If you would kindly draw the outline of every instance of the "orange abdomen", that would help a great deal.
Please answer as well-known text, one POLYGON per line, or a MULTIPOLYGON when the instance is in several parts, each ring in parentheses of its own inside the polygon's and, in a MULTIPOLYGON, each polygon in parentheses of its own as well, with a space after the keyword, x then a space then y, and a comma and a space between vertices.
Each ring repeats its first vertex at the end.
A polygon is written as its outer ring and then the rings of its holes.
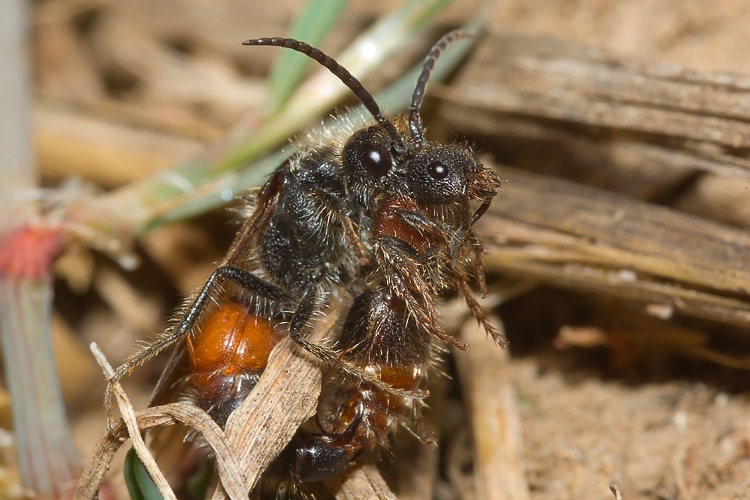
POLYGON ((211 378, 243 375, 262 371, 266 365, 271 351, 280 339, 275 323, 265 318, 251 314, 245 306, 233 301, 227 301, 214 310, 203 323, 199 333, 193 338, 188 338, 188 349, 194 386, 199 387, 210 384, 211 378))

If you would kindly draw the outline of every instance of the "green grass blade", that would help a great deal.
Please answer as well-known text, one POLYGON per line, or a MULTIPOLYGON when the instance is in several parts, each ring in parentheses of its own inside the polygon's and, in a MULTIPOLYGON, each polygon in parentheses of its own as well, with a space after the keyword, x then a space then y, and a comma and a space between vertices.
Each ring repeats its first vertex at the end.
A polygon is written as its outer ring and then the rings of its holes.
MULTIPOLYGON (((155 225, 164 224, 199 214, 228 202, 228 200, 252 187, 262 184, 266 177, 288 156, 288 152, 277 152, 235 173, 217 179, 204 187, 206 194, 199 202, 181 204, 180 208, 166 212, 158 220, 154 220, 155 225)), ((482 11, 462 27, 477 34, 474 38, 460 40, 451 45, 438 61, 433 71, 430 83, 434 84, 442 80, 461 63, 472 48, 479 40, 486 16, 482 11)), ((375 95, 376 100, 392 112, 400 112, 408 107, 415 84, 422 68, 421 61, 397 81, 375 95)), ((343 121, 359 116, 366 112, 359 105, 342 115, 343 121)), ((320 127, 335 132, 339 121, 330 119, 320 127)), ((317 127, 309 132, 315 134, 317 127)))
MULTIPOLYGON (((293 51, 283 51, 280 55, 270 73, 268 78, 269 96, 265 111, 267 116, 272 115, 279 111, 297 88, 304 77, 306 71, 312 62, 310 58, 293 51)), ((340 16, 348 0, 309 0, 301 14, 297 18, 288 36, 305 42, 313 46, 320 46, 340 16)))
MULTIPOLYGON (((201 198, 205 196, 226 201, 226 196, 208 190, 216 182, 226 186, 227 180, 237 173, 227 173, 247 166, 254 160, 293 135, 348 94, 348 89, 327 71, 323 70, 304 83, 282 111, 260 129, 252 130, 241 122, 232 135, 205 151, 182 162, 172 169, 160 172, 152 177, 106 194, 72 203, 67 207, 63 225, 70 233, 124 261, 128 256, 129 238, 170 220, 174 212, 197 213, 190 207, 193 203, 208 206, 201 198)), ((449 0, 408 0, 400 7, 376 23, 356 40, 338 59, 344 65, 359 78, 377 69, 402 46, 446 4, 449 0)))
POLYGON ((133 447, 126 454, 123 470, 126 485, 132 500, 163 500, 163 497, 156 486, 136 453, 133 447))
MULTIPOLYGON (((459 40, 450 45, 437 61, 430 78, 430 85, 442 81, 466 58, 468 54, 481 37, 486 19, 486 9, 483 9, 463 26, 462 29, 475 33, 474 37, 459 40)), ((412 93, 422 69, 422 60, 410 70, 405 75, 382 91, 376 94, 375 99, 387 110, 397 112, 405 109, 409 106, 412 93)))

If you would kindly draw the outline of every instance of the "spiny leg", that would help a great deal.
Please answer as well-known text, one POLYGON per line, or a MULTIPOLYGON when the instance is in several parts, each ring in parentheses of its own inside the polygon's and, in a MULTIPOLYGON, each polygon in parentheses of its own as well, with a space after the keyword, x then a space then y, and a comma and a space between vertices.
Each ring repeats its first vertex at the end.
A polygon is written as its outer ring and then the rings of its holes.
POLYGON ((482 326, 488 334, 492 337, 494 342, 499 346, 503 348, 507 347, 508 341, 501 332, 498 331, 487 317, 482 307, 477 301, 472 291, 465 280, 459 280, 458 284, 461 292, 472 314, 482 326))

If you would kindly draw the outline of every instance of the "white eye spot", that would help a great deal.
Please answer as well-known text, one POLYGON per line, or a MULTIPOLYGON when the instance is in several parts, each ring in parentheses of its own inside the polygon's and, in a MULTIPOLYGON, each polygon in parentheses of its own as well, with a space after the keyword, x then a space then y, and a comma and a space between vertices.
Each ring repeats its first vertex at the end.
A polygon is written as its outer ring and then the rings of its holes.
POLYGON ((367 60, 371 60, 375 58, 378 53, 378 49, 375 43, 371 42, 366 42, 361 46, 360 53, 362 58, 367 60))

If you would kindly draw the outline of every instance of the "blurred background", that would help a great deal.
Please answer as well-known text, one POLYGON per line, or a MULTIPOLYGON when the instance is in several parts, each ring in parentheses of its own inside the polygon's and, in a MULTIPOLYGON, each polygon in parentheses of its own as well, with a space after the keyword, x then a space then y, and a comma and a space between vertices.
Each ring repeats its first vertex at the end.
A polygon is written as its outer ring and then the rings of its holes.
MULTIPOLYGON (((490 264, 491 300, 511 342, 508 361, 499 352, 496 371, 479 375, 449 358, 450 380, 436 377, 434 424, 441 443, 426 466, 427 490, 411 491, 399 477, 399 456, 395 454, 389 479, 400 498, 502 498, 492 492, 492 465, 476 461, 472 451, 479 440, 496 449, 499 431, 482 430, 475 413, 491 407, 505 385, 515 393, 515 415, 523 451, 518 466, 527 488, 515 498, 555 499, 608 498, 608 486, 616 482, 626 499, 744 498, 750 490, 750 452, 748 327, 750 306, 745 292, 723 288, 716 295, 733 302, 737 316, 702 314, 648 298, 598 293, 587 287, 529 271, 508 272, 509 263, 490 264)), ((743 127, 750 119, 750 4, 741 0, 679 2, 675 0, 573 0, 562 2, 499 0, 487 14, 485 37, 455 76, 455 86, 440 84, 426 106, 427 124, 433 138, 467 139, 476 144, 489 164, 503 165, 624 195, 635 202, 697 216, 723 230, 722 241, 738 252, 722 260, 730 268, 750 270, 750 225, 749 136, 743 127), (682 114, 708 120, 692 123, 686 117, 682 131, 648 129, 649 117, 641 111, 679 108, 682 114), (615 119, 605 109, 596 116, 575 105, 592 74, 597 78, 591 95, 618 106, 615 119), (495 103, 494 114, 476 114, 474 95, 495 103), (654 79, 687 85, 649 94, 654 79), (641 110, 625 125, 626 105, 641 110), (479 91, 499 86, 506 92, 487 96, 479 91), (538 95, 574 104, 556 107, 538 95), (556 80, 545 70, 554 66, 563 76, 556 80), (625 85, 611 96, 607 83, 625 85), (616 148, 638 143, 634 151, 616 148)), ((247 38, 287 34, 304 1, 201 0, 40 0, 29 3, 28 57, 33 79, 33 145, 43 187, 62 187, 62 198, 73 199, 113 190, 149 177, 210 146, 240 125, 253 128, 263 121, 268 92, 266 77, 279 51, 240 45, 247 38)), ((76 449, 85 463, 96 440, 106 429, 102 404, 104 380, 86 345, 95 340, 114 365, 131 353, 135 344, 161 330, 177 303, 203 283, 227 250, 239 226, 239 213, 221 209, 147 232, 132 241, 140 266, 127 272, 109 256, 73 242, 55 262, 53 333, 61 384, 76 449)), ((366 80, 368 88, 379 89, 420 59, 439 35, 466 22, 481 6, 481 2, 455 0, 395 58, 366 80)), ((350 1, 321 48, 336 55, 374 21, 401 3, 350 1)), ((136 408, 142 408, 166 360, 159 357, 124 382, 136 408)), ((712 285, 669 274, 670 284, 708 294, 712 285)), ((494 203, 512 205, 516 170, 500 176, 510 179, 494 203)), ((12 429, 8 393, 0 393, 0 427, 12 429)), ((114 461, 112 483, 122 496, 121 461, 114 461)), ((4 463, 12 482, 16 463, 9 448, 4 463)), ((479 338, 465 355, 490 348, 479 338)), ((499 238, 488 245, 491 251, 504 244, 499 238)), ((550 186, 551 197, 564 187, 550 186)))

